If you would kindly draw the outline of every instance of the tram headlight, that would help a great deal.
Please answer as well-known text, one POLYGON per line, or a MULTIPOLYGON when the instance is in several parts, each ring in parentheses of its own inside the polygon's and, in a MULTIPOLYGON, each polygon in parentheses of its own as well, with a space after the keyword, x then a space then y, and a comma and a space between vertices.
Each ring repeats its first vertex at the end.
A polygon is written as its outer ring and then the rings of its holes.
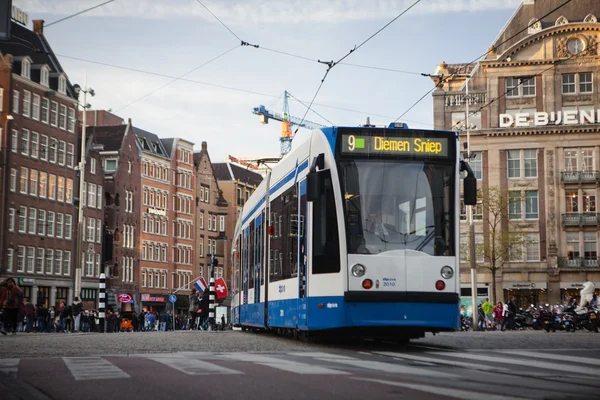
POLYGON ((441 276, 445 279, 449 279, 453 277, 454 273, 453 269, 449 266, 444 266, 441 270, 441 276))
POLYGON ((361 277, 365 275, 366 270, 365 266, 364 266, 360 264, 356 264, 351 268, 351 272, 354 277, 361 277))

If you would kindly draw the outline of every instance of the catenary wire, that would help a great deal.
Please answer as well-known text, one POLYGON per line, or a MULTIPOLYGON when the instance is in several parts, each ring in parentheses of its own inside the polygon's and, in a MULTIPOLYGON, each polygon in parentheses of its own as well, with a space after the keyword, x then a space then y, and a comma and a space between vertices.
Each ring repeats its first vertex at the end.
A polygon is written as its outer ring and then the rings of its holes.
POLYGON ((170 81, 165 84, 128 104, 116 111, 119 112, 127 108, 135 103, 144 99, 148 97, 167 86, 179 80, 201 68, 213 62, 240 47, 238 44, 230 49, 196 67, 182 75, 170 81))
POLYGON ((102 6, 110 3, 116 1, 114 0, 110 0, 105 2, 89 8, 84 10, 68 16, 53 22, 44 26, 46 28, 61 22, 77 16, 87 12, 98 8, 102 6))
MULTIPOLYGON (((345 55, 336 62, 332 61, 328 62, 317 60, 321 63, 328 65, 328 67, 323 78, 322 79, 317 90, 310 103, 303 117, 299 123, 302 124, 312 105, 323 85, 330 71, 334 67, 364 45, 371 40, 390 25, 404 15, 416 5, 422 1, 420 0, 416 0, 414 3, 404 10, 394 18, 381 28, 357 46, 352 49, 345 55)), ((294 131, 297 132, 299 127, 294 131)))
MULTIPOLYGON (((314 110, 311 110, 312 112, 323 119, 329 123, 333 126, 336 125, 328 119, 326 118, 322 115, 314 110)), ((288 92, 289 95, 298 102, 308 109, 308 107, 305 103, 298 99, 292 94, 288 92)))
MULTIPOLYGON (((449 79, 459 74, 467 68, 496 49, 496 48, 505 43, 506 43, 530 28, 532 26, 539 21, 540 21, 568 4, 574 0, 566 0, 566 1, 550 11, 539 18, 535 19, 531 22, 524 28, 519 31, 490 49, 469 63, 462 66, 455 72, 445 77, 442 76, 440 82, 422 96, 395 120, 396 122, 405 115, 416 106, 439 86, 449 79)), ((429 74, 424 74, 424 76, 434 76, 429 74)))
POLYGON ((199 0, 196 1, 203 7, 222 25, 238 40, 241 42, 243 42, 240 37, 236 34, 220 19, 205 5, 199 0))

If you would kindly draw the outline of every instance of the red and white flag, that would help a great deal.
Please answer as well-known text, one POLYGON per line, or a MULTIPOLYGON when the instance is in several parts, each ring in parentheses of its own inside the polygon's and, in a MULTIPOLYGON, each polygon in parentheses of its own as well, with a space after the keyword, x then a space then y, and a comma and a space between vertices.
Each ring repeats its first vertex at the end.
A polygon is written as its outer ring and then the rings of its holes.
POLYGON ((228 291, 227 286, 225 280, 221 277, 216 279, 214 283, 216 295, 218 300, 225 299, 228 295, 228 291))

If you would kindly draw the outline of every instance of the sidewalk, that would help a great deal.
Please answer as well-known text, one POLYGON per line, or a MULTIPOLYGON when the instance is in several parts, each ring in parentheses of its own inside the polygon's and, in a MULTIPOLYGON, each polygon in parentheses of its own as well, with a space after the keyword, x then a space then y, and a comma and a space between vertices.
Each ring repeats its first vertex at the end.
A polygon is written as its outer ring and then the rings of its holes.
POLYGON ((49 397, 23 381, 13 378, 4 373, 0 372, 0 397, 4 400, 51 400, 49 397))

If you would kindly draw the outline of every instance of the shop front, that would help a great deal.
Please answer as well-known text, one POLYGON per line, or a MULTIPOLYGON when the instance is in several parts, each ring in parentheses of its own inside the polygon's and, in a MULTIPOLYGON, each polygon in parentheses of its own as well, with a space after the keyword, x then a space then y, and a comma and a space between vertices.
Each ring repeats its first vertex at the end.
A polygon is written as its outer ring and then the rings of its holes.
POLYGON ((142 293, 141 295, 142 309, 147 312, 157 312, 162 313, 167 311, 166 306, 168 299, 168 295, 156 294, 142 293))
POLYGON ((129 293, 123 292, 118 294, 117 299, 118 305, 120 305, 120 310, 117 310, 121 312, 121 313, 126 312, 134 312, 135 310, 135 302, 134 297, 129 293))
POLYGON ((517 308, 521 308, 525 309, 532 304, 536 306, 544 304, 548 301, 547 282, 503 282, 504 299, 508 300, 511 296, 515 296, 515 301, 517 308))
MULTIPOLYGON (((585 282, 570 282, 560 281, 561 297, 561 303, 567 302, 569 298, 574 296, 579 303, 580 299, 580 290, 583 289, 585 282)), ((595 287, 595 294, 600 295, 600 282, 593 282, 595 287)))

